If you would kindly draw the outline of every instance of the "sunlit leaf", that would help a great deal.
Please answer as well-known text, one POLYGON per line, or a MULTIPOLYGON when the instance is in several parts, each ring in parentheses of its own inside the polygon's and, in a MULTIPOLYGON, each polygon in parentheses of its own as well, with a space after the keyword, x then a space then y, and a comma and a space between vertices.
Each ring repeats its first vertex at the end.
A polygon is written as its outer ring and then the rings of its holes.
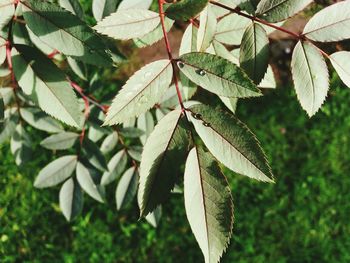
POLYGON ((127 170, 122 176, 118 184, 116 191, 116 199, 117 209, 119 210, 124 207, 131 203, 135 196, 137 192, 138 180, 138 173, 134 166, 132 167, 127 170))
POLYGON ((81 212, 83 205, 83 194, 81 189, 77 181, 71 178, 65 182, 62 186, 59 195, 59 203, 63 214, 68 221, 70 221, 77 217, 81 212))
POLYGON ((76 141, 79 137, 79 134, 71 132, 64 132, 56 134, 55 134, 48 137, 42 141, 41 141, 40 145, 45 148, 47 149, 54 150, 63 150, 70 149, 74 145, 76 141))
POLYGON ((349 87, 350 87, 350 52, 344 51, 338 51, 340 52, 333 53, 330 57, 330 61, 331 61, 333 66, 337 72, 339 76, 345 84, 349 87))

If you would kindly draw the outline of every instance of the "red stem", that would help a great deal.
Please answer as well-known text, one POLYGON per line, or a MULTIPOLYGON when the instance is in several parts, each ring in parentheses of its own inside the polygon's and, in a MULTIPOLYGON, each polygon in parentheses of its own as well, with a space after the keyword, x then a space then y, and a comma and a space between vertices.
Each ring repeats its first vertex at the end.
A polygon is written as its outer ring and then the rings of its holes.
POLYGON ((158 0, 159 12, 161 23, 164 39, 169 59, 171 61, 173 70, 173 77, 176 89, 179 102, 182 110, 184 111, 185 108, 183 104, 183 101, 181 93, 179 86, 179 81, 177 75, 176 67, 176 62, 173 58, 170 44, 165 25, 165 17, 163 5, 165 2, 165 0, 158 0))
POLYGON ((266 21, 261 19, 244 13, 240 11, 240 8, 232 8, 223 4, 214 1, 210 1, 211 4, 218 6, 230 11, 239 15, 247 18, 265 25, 273 28, 280 31, 288 34, 298 39, 300 39, 304 37, 300 35, 286 29, 272 24, 266 21))

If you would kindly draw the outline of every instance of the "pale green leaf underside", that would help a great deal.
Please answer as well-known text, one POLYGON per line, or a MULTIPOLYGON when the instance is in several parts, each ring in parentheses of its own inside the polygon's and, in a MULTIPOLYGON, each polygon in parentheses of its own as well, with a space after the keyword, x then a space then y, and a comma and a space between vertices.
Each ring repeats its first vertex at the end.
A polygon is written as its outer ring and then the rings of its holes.
POLYGON ((282 21, 294 15, 302 10, 314 0, 261 0, 258 5, 256 13, 260 16, 265 20, 269 22, 277 22, 282 21))
POLYGON ((249 77, 253 80, 255 84, 259 84, 263 78, 266 72, 268 67, 269 55, 269 40, 266 32, 264 28, 260 25, 256 23, 252 23, 246 30, 243 36, 242 42, 240 50, 240 65, 245 71, 249 77))
POLYGON ((112 182, 118 178, 122 173, 126 167, 127 161, 127 155, 125 151, 126 150, 121 150, 112 157, 108 164, 108 171, 103 174, 101 181, 101 185, 106 185, 112 182))
POLYGON ((268 182, 273 182, 271 170, 267 161, 266 157, 255 136, 245 125, 232 115, 205 105, 196 105, 191 107, 191 111, 200 115, 200 119, 190 115, 190 119, 194 126, 196 131, 212 154, 222 163, 234 172, 250 177, 257 180, 268 182))
MULTIPOLYGON (((175 161, 169 157, 173 157, 174 147, 183 144, 182 137, 177 135, 178 126, 182 115, 181 110, 175 110, 163 117, 153 131, 145 144, 140 165, 140 181, 139 190, 141 215, 144 216, 153 211, 169 194, 174 185, 176 180, 172 166, 171 166, 175 161)), ((177 155, 178 158, 181 155, 177 155)))
POLYGON ((181 56, 178 64, 181 71, 192 81, 203 88, 220 96, 241 98, 262 96, 259 90, 256 86, 243 71, 238 66, 223 58, 218 56, 206 53, 201 53, 193 52, 181 56))
POLYGON ((118 2, 118 0, 93 0, 92 5, 92 10, 94 18, 98 21, 102 20, 104 17, 108 16, 112 13, 116 11, 116 7, 118 2))
POLYGON ((231 14, 227 16, 226 16, 218 22, 217 29, 215 35, 215 39, 220 42, 224 44, 233 45, 240 45, 244 33, 251 20, 236 14, 231 14))
POLYGON ((338 41, 350 38, 350 1, 344 1, 339 3, 335 4, 323 9, 314 16, 307 24, 304 29, 303 34, 309 38, 315 41, 325 42, 338 41))
POLYGON ((217 21, 215 15, 212 10, 210 5, 206 5, 208 6, 201 12, 200 17, 200 25, 198 30, 197 39, 197 50, 203 52, 209 47, 214 38, 214 37, 216 31, 217 21))
POLYGON ((135 9, 149 9, 151 5, 153 0, 124 0, 119 4, 118 9, 118 10, 135 9))
POLYGON ((61 150, 70 149, 74 144, 79 136, 79 134, 71 132, 63 132, 61 133, 52 135, 44 140, 39 144, 43 147, 47 149, 54 150, 61 150))
POLYGON ((40 108, 55 118, 71 126, 79 127, 81 116, 82 118, 82 113, 79 108, 79 103, 73 90, 62 71, 52 62, 41 53, 34 49, 33 48, 21 45, 16 45, 12 50, 12 57, 15 76, 20 86, 27 95, 33 95, 40 108))
POLYGON ((71 178, 68 180, 63 184, 59 193, 59 204, 63 214, 68 221, 70 221, 80 214, 81 211, 83 206, 83 194, 78 182, 71 178))
POLYGON ((223 253, 226 249, 229 243, 232 232, 233 220, 233 203, 229 185, 213 157, 210 153, 205 153, 203 149, 193 148, 189 154, 186 163, 184 179, 184 193, 186 214, 192 230, 205 258, 205 263, 215 263, 219 261, 223 253))
POLYGON ((63 128, 61 124, 56 120, 52 118, 37 108, 33 108, 28 107, 24 108, 21 108, 21 116, 25 121, 36 129, 51 133, 58 133, 63 131, 63 128))
POLYGON ((35 35, 39 37, 42 42, 66 55, 74 56, 75 58, 88 63, 99 66, 104 66, 109 65, 113 62, 105 50, 105 46, 103 42, 88 25, 68 11, 55 4, 44 1, 27 0, 23 2, 23 14, 26 21, 27 25, 35 35))
POLYGON ((13 16, 15 11, 14 2, 13 0, 0 0, 0 30, 11 20, 13 16))
POLYGON ((77 164, 76 171, 77 180, 82 189, 90 196, 94 199, 102 203, 104 202, 101 194, 98 187, 95 183, 89 170, 82 163, 78 162, 77 164))
POLYGON ((116 199, 117 209, 119 210, 124 207, 131 203, 135 196, 137 192, 138 180, 138 174, 134 167, 131 167, 123 174, 118 184, 116 191, 116 199))
POLYGON ((160 22, 160 18, 158 13, 152 11, 140 9, 130 9, 126 10, 121 10, 114 13, 104 19, 98 23, 94 28, 100 33, 116 39, 124 40, 142 37, 143 36, 152 31, 158 26, 160 22))
POLYGON ((76 167, 77 161, 77 155, 67 155, 69 156, 64 156, 57 159, 45 166, 39 173, 33 185, 38 188, 44 188, 54 186, 62 182, 71 176, 76 167))
POLYGON ((294 83, 298 99, 304 109, 311 118, 320 108, 326 99, 329 87, 329 77, 326 63, 322 55, 315 46, 307 42, 298 42, 294 50, 291 64, 294 83))
POLYGON ((342 81, 349 87, 350 87, 350 52, 345 51, 341 51, 339 52, 334 53, 330 56, 330 60, 333 66, 337 72, 342 81))
MULTIPOLYGON (((164 37, 163 33, 162 26, 160 23, 153 31, 147 34, 142 37, 135 39, 134 40, 135 44, 140 48, 141 48, 152 45, 160 40, 164 37)), ((165 17, 164 25, 165 25, 166 32, 169 32, 173 25, 175 21, 165 17)))
POLYGON ((154 62, 147 65, 134 74, 127 82, 115 98, 108 112, 104 125, 113 125, 124 122, 145 112, 159 102, 162 96, 171 83, 173 74, 171 62, 170 60, 160 60, 155 62, 154 62))
POLYGON ((186 29, 182 37, 179 53, 180 56, 185 54, 187 53, 199 51, 197 49, 197 41, 198 29, 190 23, 186 29))

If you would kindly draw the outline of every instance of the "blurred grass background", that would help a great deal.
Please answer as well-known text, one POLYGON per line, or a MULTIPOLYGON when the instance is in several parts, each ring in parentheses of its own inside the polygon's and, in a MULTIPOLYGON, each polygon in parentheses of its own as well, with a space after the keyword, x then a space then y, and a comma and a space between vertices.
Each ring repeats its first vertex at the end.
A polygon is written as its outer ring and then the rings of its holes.
MULTIPOLYGON (((232 190, 235 206, 235 217, 234 232, 231 244, 222 262, 272 263, 333 262, 350 262, 350 144, 349 140, 350 126, 350 108, 347 102, 350 97, 349 89, 344 86, 337 76, 333 74, 329 96, 321 111, 310 120, 298 103, 292 86, 286 80, 276 90, 268 91, 264 97, 246 100, 239 103, 237 114, 256 134, 267 154, 276 178, 276 184, 270 185, 255 182, 247 178, 226 171, 232 190)), ((117 212, 112 198, 107 204, 100 204, 86 197, 83 214, 72 223, 67 223, 58 208, 58 189, 37 190, 33 186, 34 179, 41 167, 48 163, 51 156, 43 154, 38 145, 30 163, 23 167, 17 168, 9 149, 9 144, 0 145, 0 262, 166 262, 203 262, 202 254, 190 230, 185 213, 182 194, 174 194, 164 207, 162 220, 157 230, 144 221, 138 221, 139 214, 136 203, 129 209, 117 212)), ((86 10, 90 8, 90 1, 83 1, 86 10)), ((44 136, 38 132, 36 143, 44 136)), ((280 65, 275 61, 278 66, 283 69, 285 62, 280 65)))

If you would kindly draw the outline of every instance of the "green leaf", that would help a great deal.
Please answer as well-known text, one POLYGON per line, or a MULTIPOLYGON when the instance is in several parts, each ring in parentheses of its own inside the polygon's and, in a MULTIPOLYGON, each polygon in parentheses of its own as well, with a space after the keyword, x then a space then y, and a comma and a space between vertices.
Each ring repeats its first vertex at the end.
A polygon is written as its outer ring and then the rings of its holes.
POLYGON ((138 180, 138 175, 137 170, 133 167, 131 168, 130 168, 124 173, 119 182, 116 191, 116 198, 117 210, 120 210, 121 208, 125 207, 131 203, 135 196, 137 192, 138 180))
POLYGON ((273 70, 271 66, 269 65, 266 73, 264 79, 260 82, 259 87, 260 88, 262 88, 275 89, 277 85, 276 82, 273 70))
POLYGON ((237 108, 238 99, 236 98, 219 97, 220 99, 229 110, 233 113, 235 113, 237 108))
POLYGON ((208 5, 203 11, 200 15, 200 25, 198 30, 197 39, 197 50, 203 52, 209 47, 212 42, 213 41, 216 30, 217 22, 215 15, 212 10, 210 5, 208 5))
POLYGON ((176 182, 179 172, 178 170, 182 162, 187 151, 186 146, 188 139, 187 133, 181 126, 183 115, 181 110, 174 110, 161 119, 146 142, 142 155, 140 167, 140 184, 139 188, 141 216, 145 216, 156 208, 160 204, 167 199, 176 182))
POLYGON ((340 51, 335 53, 334 53, 329 57, 331 62, 333 66, 337 72, 339 76, 346 86, 350 87, 350 52, 344 51, 340 51))
POLYGON ((81 213, 83 206, 83 194, 81 189, 77 181, 71 178, 68 180, 63 184, 59 193, 59 200, 60 208, 67 221, 71 221, 75 218, 81 213))
POLYGON ((45 1, 27 0, 21 4, 23 4, 23 15, 26 21, 27 25, 32 31, 36 35, 45 43, 55 49, 66 55, 72 56, 78 60, 98 66, 108 66, 112 64, 112 60, 111 59, 105 50, 106 48, 102 40, 87 24, 71 13, 57 5, 45 1))
POLYGON ((118 0, 93 0, 92 7, 93 16, 95 17, 96 21, 100 21, 101 20, 105 17, 110 15, 111 14, 116 11, 116 7, 118 2, 118 0))
POLYGON ((79 137, 79 134, 71 132, 64 132, 56 134, 55 134, 48 137, 41 142, 40 145, 45 148, 51 150, 64 150, 72 148, 79 137))
POLYGON ((239 60, 230 52, 229 52, 225 46, 216 40, 215 39, 212 43, 212 45, 208 48, 206 52, 212 54, 216 55, 228 60, 236 65, 239 65, 239 60))
POLYGON ((147 139, 153 130, 155 125, 153 117, 151 113, 152 112, 147 112, 144 114, 140 115, 140 116, 137 120, 137 127, 145 133, 141 136, 140 137, 141 142, 143 145, 145 144, 147 139))
POLYGON ((118 7, 118 10, 135 9, 149 9, 153 1, 154 0, 122 0, 118 7))
POLYGON ((181 71, 192 81, 203 88, 218 95, 228 97, 235 97, 240 98, 262 96, 256 86, 238 66, 225 59, 215 55, 204 53, 193 52, 181 56, 178 65, 181 71))
POLYGON ((263 0, 258 3, 256 14, 261 17, 265 20, 269 22, 277 22, 282 21, 294 15, 302 10, 314 0, 263 0))
POLYGON ((37 188, 44 188, 54 186, 64 181, 71 176, 73 172, 76 168, 77 160, 77 155, 68 155, 59 158, 50 163, 43 168, 39 173, 33 185, 37 188))
POLYGON ((14 0, 0 0, 0 15, 1 13, 0 20, 0 31, 5 27, 12 18, 15 12, 14 0))
POLYGON ((84 15, 84 12, 81 5, 80 4, 78 0, 59 0, 59 4, 65 9, 76 15, 80 18, 82 19, 84 15))
POLYGON ((128 148, 127 151, 130 157, 135 160, 140 162, 142 158, 142 154, 143 148, 142 146, 132 146, 128 148))
POLYGON ((113 132, 105 138, 101 145, 100 149, 103 154, 109 153, 111 151, 117 146, 119 137, 117 132, 113 132))
POLYGON ((101 185, 106 185, 110 183, 119 178, 119 177, 125 169, 127 164, 127 155, 124 149, 115 154, 111 159, 108 164, 108 171, 104 173, 101 179, 101 185))
POLYGON ((194 126, 196 131, 212 154, 222 163, 234 172, 250 177, 254 179, 266 182, 273 182, 271 170, 261 147, 254 134, 241 122, 233 115, 224 112, 205 105, 196 105, 190 108, 193 113, 189 117, 194 126))
POLYGON ((240 50, 240 65, 254 82, 254 83, 258 85, 264 77, 268 67, 269 55, 269 40, 266 32, 264 28, 260 25, 254 22, 246 29, 246 30, 243 36, 242 42, 240 50))
POLYGON ((12 135, 11 140, 11 151, 14 156, 16 164, 19 166, 26 162, 30 160, 32 156, 31 153, 31 147, 30 149, 31 140, 29 136, 24 129, 22 125, 18 124, 15 131, 12 135))
POLYGON ((326 63, 321 53, 314 45, 307 42, 298 42, 294 50, 291 64, 292 70, 292 74, 297 95, 299 101, 304 110, 305 110, 311 118, 320 108, 326 99, 329 87, 329 76, 326 63))
POLYGON ((304 29, 303 33, 306 37, 315 41, 326 42, 338 41, 350 38, 350 1, 343 1, 323 9, 314 16, 307 24, 304 29))
POLYGON ((113 125, 122 123, 145 112, 159 102, 162 96, 171 83, 173 74, 172 66, 170 60, 161 60, 154 62, 147 65, 134 74, 127 82, 119 93, 115 98, 108 112, 104 125, 113 125))
POLYGON ((240 45, 244 33, 247 27, 251 22, 251 20, 247 18, 240 16, 236 14, 231 14, 226 16, 218 22, 217 29, 215 35, 215 39, 220 42, 224 44, 231 45, 240 45))
POLYGON ((144 134, 145 133, 144 131, 134 127, 125 127, 127 128, 123 128, 118 131, 121 136, 128 138, 138 138, 144 134))
POLYGON ((94 28, 100 33, 106 35, 115 39, 125 40, 142 37, 148 33, 154 30, 160 23, 160 18, 158 13, 152 11, 140 9, 133 9, 129 10, 124 10, 118 11, 107 17, 98 23, 94 28))
POLYGON ((79 109, 79 103, 73 90, 62 71, 51 61, 46 56, 35 49, 22 45, 16 45, 12 50, 13 69, 14 69, 15 76, 20 86, 27 95, 32 95, 40 108, 55 118, 71 126, 79 127, 80 120, 83 116, 81 111, 79 109))
MULTIPOLYGON (((161 23, 153 30, 153 31, 147 34, 142 37, 135 39, 134 40, 135 43, 137 47, 141 48, 152 45, 162 39, 163 39, 164 36, 161 23)), ((164 25, 165 25, 166 32, 169 32, 173 25, 175 21, 165 17, 164 25)))
POLYGON ((77 164, 76 171, 77 180, 82 189, 91 197, 99 202, 103 203, 103 196, 102 196, 98 186, 95 183, 93 179, 92 171, 86 168, 82 163, 78 162, 77 164))
POLYGON ((209 1, 207 0, 182 0, 182 1, 175 3, 167 5, 165 5, 166 13, 167 16, 172 19, 177 20, 181 20, 186 21, 192 18, 197 16, 207 5, 209 1))
POLYGON ((84 154, 88 160, 90 164, 91 164, 95 167, 101 171, 108 171, 108 167, 105 158, 97 145, 92 141, 88 139, 85 139, 83 143, 83 149, 82 149, 84 154))
POLYGON ((184 193, 186 214, 192 230, 201 249, 206 263, 215 263, 219 261, 223 253, 228 246, 232 234, 233 220, 233 203, 230 188, 226 179, 212 155, 199 148, 194 148, 190 152, 186 162, 186 166, 184 178, 184 193))
POLYGON ((29 124, 35 128, 50 133, 58 133, 63 131, 63 127, 62 126, 59 122, 49 116, 48 116, 43 112, 36 108, 31 108, 27 107, 29 108, 21 108, 20 113, 21 111, 21 117, 29 124))

